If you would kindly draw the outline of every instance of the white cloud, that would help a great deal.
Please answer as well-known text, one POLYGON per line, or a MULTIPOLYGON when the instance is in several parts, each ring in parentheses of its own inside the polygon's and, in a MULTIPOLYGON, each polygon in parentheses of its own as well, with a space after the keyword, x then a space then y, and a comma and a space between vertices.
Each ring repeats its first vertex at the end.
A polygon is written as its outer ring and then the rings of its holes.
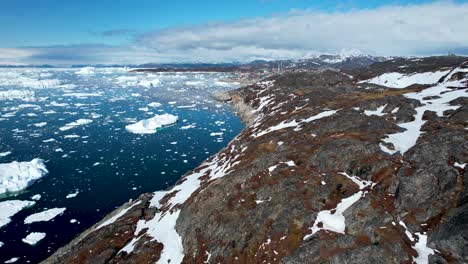
POLYGON ((177 50, 196 53, 200 50, 218 51, 229 56, 236 54, 242 57, 256 51, 266 54, 282 55, 286 49, 289 53, 302 54, 320 52, 337 53, 344 49, 350 49, 359 50, 364 53, 383 55, 410 55, 425 54, 433 52, 445 52, 455 48, 463 47, 468 45, 468 4, 439 3, 420 5, 383 7, 371 10, 354 10, 346 12, 328 13, 309 11, 300 12, 296 11, 286 15, 267 18, 251 19, 228 23, 211 24, 189 28, 171 29, 160 32, 148 33, 140 37, 141 42, 160 51, 166 51, 177 50))
MULTIPOLYGON (((165 30, 145 33, 137 37, 130 46, 80 45, 64 47, 52 47, 16 49, 19 60, 43 63, 65 62, 70 63, 115 63, 180 62, 196 61, 213 62, 218 61, 285 58, 295 58, 317 53, 339 53, 350 50, 372 55, 419 55, 442 54, 455 51, 468 52, 468 4, 458 4, 451 2, 439 2, 430 4, 398 6, 390 6, 373 9, 352 10, 345 12, 327 13, 309 10, 295 10, 283 15, 261 18, 248 19, 227 23, 214 23, 182 28, 169 28, 165 30)), ((4 58, 5 48, 0 53, 0 64, 4 58)), ((10 53, 8 60, 15 58, 10 53)))

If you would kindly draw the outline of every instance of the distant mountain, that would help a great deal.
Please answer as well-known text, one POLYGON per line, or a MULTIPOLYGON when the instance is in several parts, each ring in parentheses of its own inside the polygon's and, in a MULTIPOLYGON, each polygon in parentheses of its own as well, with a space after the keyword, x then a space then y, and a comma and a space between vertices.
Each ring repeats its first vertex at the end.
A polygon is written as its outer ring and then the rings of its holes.
POLYGON ((289 70, 294 69, 300 70, 301 69, 305 70, 326 68, 354 69, 368 66, 376 62, 380 62, 392 59, 388 57, 365 55, 346 55, 337 54, 333 55, 319 55, 307 58, 294 60, 277 60, 273 61, 257 60, 242 66, 247 66, 255 68, 265 68, 289 70))
MULTIPOLYGON (((323 54, 300 59, 276 60, 255 60, 247 63, 237 62, 215 63, 205 63, 201 62, 187 63, 156 63, 134 64, 75 64, 68 66, 72 68, 93 67, 101 68, 104 67, 123 67, 167 70, 172 69, 194 70, 201 69, 213 69, 225 71, 238 70, 250 71, 253 70, 267 70, 272 71, 279 68, 285 70, 305 70, 329 68, 352 69, 364 67, 368 66, 376 62, 381 62, 393 58, 367 55, 354 55, 332 54, 323 54)), ((24 68, 28 67, 41 68, 52 68, 57 66, 43 64, 45 65, 0 65, 0 68, 24 68)))

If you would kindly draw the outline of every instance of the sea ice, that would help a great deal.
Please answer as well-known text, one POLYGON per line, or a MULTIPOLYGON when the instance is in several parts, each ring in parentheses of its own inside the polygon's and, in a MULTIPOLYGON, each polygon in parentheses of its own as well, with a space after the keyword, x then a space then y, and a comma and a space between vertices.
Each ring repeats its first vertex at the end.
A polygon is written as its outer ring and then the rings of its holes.
POLYGON ((33 206, 36 203, 33 201, 11 200, 6 201, 0 202, 0 228, 6 225, 11 221, 11 217, 25 208, 33 206))
POLYGON ((11 154, 13 152, 10 151, 6 151, 8 152, 2 152, 0 153, 0 157, 5 157, 11 154))
POLYGON ((74 193, 69 193, 71 194, 66 195, 66 199, 68 199, 76 197, 79 193, 79 191, 75 191, 74 193))
POLYGON ((0 91, 0 100, 12 100, 17 99, 25 101, 32 101, 35 99, 35 95, 34 91, 26 90, 8 90, 6 91, 0 91))
POLYGON ((43 160, 36 158, 29 162, 20 162, 14 161, 10 163, 0 163, 0 194, 8 192, 14 192, 19 191, 28 187, 36 181, 46 175, 48 172, 43 160))
POLYGON ((19 257, 15 257, 13 258, 12 258, 4 262, 6 264, 14 263, 19 260, 19 257))
POLYGON ((36 222, 49 221, 53 219, 57 216, 63 214, 63 212, 67 209, 65 208, 53 208, 37 213, 33 214, 27 217, 26 218, 24 221, 25 224, 30 224, 36 222))
POLYGON ((47 122, 42 122, 34 124, 35 127, 43 127, 47 125, 47 122))
POLYGON ((133 124, 128 125, 125 127, 127 131, 137 134, 151 134, 156 132, 156 130, 164 126, 167 126, 176 123, 178 119, 178 117, 170 114, 163 114, 161 115, 157 115, 151 118, 144 120, 142 120, 133 124))
POLYGON ((29 234, 24 238, 22 240, 23 242, 28 244, 31 245, 35 245, 39 242, 44 238, 45 238, 46 234, 47 233, 37 232, 33 232, 29 234))
POLYGON ((159 107, 163 104, 156 102, 152 102, 147 105, 150 107, 159 107))
POLYGON ((64 126, 59 128, 59 130, 64 131, 72 129, 78 126, 85 125, 93 122, 93 120, 89 119, 79 119, 75 121, 67 124, 64 126))
POLYGON ((93 67, 84 67, 82 68, 78 71, 75 72, 75 74, 80 75, 94 75, 95 73, 95 68, 93 67))
POLYGON ((32 200, 36 200, 36 201, 41 199, 42 195, 41 197, 41 194, 35 194, 37 195, 33 195, 31 198, 32 200))

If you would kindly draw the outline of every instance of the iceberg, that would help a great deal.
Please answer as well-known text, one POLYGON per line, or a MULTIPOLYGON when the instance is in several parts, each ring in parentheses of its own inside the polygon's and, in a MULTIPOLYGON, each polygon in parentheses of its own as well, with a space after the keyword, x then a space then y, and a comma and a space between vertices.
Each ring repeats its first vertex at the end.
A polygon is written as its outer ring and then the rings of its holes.
POLYGON ((35 95, 34 91, 26 90, 8 90, 6 91, 0 91, 0 100, 12 100, 16 99, 26 101, 32 101, 35 99, 35 95))
POLYGON ((14 192, 22 190, 28 187, 48 173, 48 171, 45 165, 43 160, 36 158, 29 162, 20 162, 14 161, 10 163, 0 163, 0 194, 8 192, 14 192))
POLYGON ((39 232, 33 232, 29 234, 24 238, 22 240, 23 242, 28 244, 31 245, 35 245, 39 242, 44 238, 45 238, 46 234, 47 233, 39 232))
POLYGON ((92 121, 91 119, 79 119, 75 121, 67 124, 64 126, 59 128, 59 130, 64 131, 69 130, 81 125, 85 125, 93 122, 92 121))
POLYGON ((149 88, 160 84, 162 82, 158 79, 153 79, 151 80, 140 80, 138 83, 139 86, 143 86, 149 88))
POLYGON ((38 222, 49 221, 53 219, 57 216, 63 214, 63 212, 67 209, 65 208, 53 208, 37 213, 33 214, 27 217, 26 218, 24 221, 25 224, 30 224, 36 222, 38 222))
POLYGON ((8 224, 13 216, 25 208, 33 206, 36 203, 33 201, 11 200, 7 201, 0 202, 0 228, 8 224))
POLYGON ((164 114, 160 115, 157 115, 153 117, 148 119, 142 120, 133 124, 128 125, 124 128, 128 131, 135 134, 152 134, 156 132, 156 130, 164 126, 167 126, 175 123, 178 121, 178 117, 170 114, 164 114))
POLYGON ((93 67, 84 67, 79 70, 80 71, 75 72, 75 74, 80 75, 94 75, 95 73, 95 68, 93 67))

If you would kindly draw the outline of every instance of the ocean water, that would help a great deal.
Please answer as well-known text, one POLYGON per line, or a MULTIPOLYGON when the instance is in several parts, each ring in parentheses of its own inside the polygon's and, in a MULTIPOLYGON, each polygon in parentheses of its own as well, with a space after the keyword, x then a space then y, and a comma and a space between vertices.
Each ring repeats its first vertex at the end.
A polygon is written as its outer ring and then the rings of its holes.
POLYGON ((226 74, 203 73, 188 73, 142 74, 128 73, 128 69, 116 68, 55 69, 8 69, 0 69, 0 90, 18 94, 18 91, 27 91, 25 98, 10 100, 0 98, 0 153, 12 152, 0 159, 0 164, 15 161, 29 161, 35 158, 43 158, 50 174, 21 192, 0 195, 0 202, 8 200, 31 200, 32 196, 40 193, 41 197, 34 206, 24 209, 12 217, 10 223, 0 228, 0 242, 4 243, 0 248, 0 264, 15 257, 20 259, 16 263, 38 263, 117 207, 143 193, 164 189, 174 184, 183 174, 199 165, 208 157, 218 151, 240 132, 243 126, 238 117, 233 114, 229 106, 210 99, 209 94, 216 91, 236 88, 236 84, 230 84, 222 81, 226 74), (176 115, 180 119, 176 124, 160 129, 156 133, 143 135, 131 133, 125 129, 126 125, 164 113, 176 115), (49 221, 24 224, 25 217, 50 208, 66 208, 64 213, 49 221), (34 246, 27 244, 22 241, 30 232, 44 232, 47 236, 34 246), (93 122, 61 132, 60 127, 79 119, 89 119, 93 122), (77 194, 71 198, 65 198, 70 194, 77 194))

